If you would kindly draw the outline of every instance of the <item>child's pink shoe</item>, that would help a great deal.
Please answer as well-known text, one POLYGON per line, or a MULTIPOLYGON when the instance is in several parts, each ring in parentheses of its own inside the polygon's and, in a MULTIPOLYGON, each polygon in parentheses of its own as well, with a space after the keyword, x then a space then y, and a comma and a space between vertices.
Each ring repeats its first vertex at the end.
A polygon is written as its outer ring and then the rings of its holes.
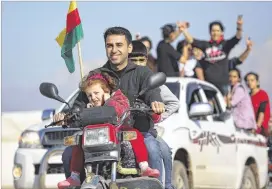
POLYGON ((58 189, 65 189, 72 186, 81 186, 80 180, 71 178, 70 176, 69 178, 65 180, 58 183, 58 189))
POLYGON ((142 171, 142 176, 146 176, 158 178, 160 176, 160 172, 156 169, 151 169, 149 166, 143 173, 142 171))

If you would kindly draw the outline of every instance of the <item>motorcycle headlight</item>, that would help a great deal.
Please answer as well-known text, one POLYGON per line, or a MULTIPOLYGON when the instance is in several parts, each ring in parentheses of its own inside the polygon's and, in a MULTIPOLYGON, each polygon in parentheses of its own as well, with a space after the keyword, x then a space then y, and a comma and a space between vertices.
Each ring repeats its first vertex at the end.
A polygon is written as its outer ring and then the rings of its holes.
POLYGON ((42 147, 39 134, 37 132, 33 131, 25 131, 25 133, 24 131, 20 137, 19 142, 19 148, 42 148, 42 147))
POLYGON ((109 133, 109 129, 108 127, 104 127, 102 128, 86 129, 84 133, 84 146, 89 146, 100 145, 107 144, 111 143, 109 133))

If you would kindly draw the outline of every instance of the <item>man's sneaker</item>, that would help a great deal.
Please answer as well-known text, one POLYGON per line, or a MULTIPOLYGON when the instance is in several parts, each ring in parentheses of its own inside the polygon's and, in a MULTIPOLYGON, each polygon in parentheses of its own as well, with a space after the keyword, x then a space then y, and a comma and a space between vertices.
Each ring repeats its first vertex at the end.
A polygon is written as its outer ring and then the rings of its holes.
POLYGON ((146 176, 158 178, 160 176, 160 172, 156 169, 152 169, 149 167, 144 171, 143 171, 141 175, 144 176, 146 176))
POLYGON ((72 186, 79 186, 81 185, 80 180, 76 179, 72 179, 70 176, 69 178, 65 180, 58 183, 58 189, 65 189, 72 186))

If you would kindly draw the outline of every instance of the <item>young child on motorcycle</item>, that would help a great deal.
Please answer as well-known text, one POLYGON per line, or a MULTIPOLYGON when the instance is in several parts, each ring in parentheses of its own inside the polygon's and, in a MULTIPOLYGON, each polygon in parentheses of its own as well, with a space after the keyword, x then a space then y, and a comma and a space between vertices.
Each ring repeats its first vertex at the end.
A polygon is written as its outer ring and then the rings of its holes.
MULTIPOLYGON (((124 111, 130 107, 128 98, 122 93, 120 89, 112 91, 117 88, 115 80, 106 73, 102 72, 103 73, 96 73, 90 76, 86 77, 80 85, 81 90, 85 92, 90 103, 86 107, 110 106, 114 106, 118 119, 124 112, 124 111)), ((135 131, 137 134, 137 139, 130 141, 137 162, 141 171, 142 176, 159 177, 160 173, 157 169, 151 169, 148 164, 148 153, 144 141, 143 135, 137 130, 128 126, 121 126, 121 129, 124 130, 135 131)), ((80 173, 84 168, 84 153, 82 147, 79 145, 73 146, 72 153, 72 157, 70 169, 71 171, 71 176, 64 181, 58 183, 58 188, 63 189, 72 186, 80 186, 80 173)), ((152 117, 154 121, 161 119, 160 116, 154 113, 152 117)))

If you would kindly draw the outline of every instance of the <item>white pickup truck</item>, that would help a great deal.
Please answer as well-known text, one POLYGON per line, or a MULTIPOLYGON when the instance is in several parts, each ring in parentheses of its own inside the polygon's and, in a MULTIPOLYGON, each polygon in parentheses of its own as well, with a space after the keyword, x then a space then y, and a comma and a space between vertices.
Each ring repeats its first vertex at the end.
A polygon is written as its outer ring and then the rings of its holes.
MULTIPOLYGON (((187 78, 168 78, 166 84, 173 93, 177 96, 180 101, 180 109, 167 119, 160 123, 156 126, 160 135, 169 145, 172 149, 173 165, 173 183, 177 189, 209 188, 234 189, 240 189, 248 188, 252 189, 263 188, 267 187, 268 175, 268 158, 265 138, 260 135, 255 135, 245 131, 236 129, 231 115, 227 116, 222 116, 226 109, 223 97, 216 87, 210 84, 199 80, 187 78)), ((14 180, 14 185, 16 189, 45 188, 56 188, 58 182, 65 178, 61 160, 61 154, 63 147, 54 147, 61 144, 63 138, 76 132, 76 129, 66 129, 58 128, 44 129, 44 125, 48 124, 52 120, 47 120, 40 124, 29 127, 22 135, 18 149, 15 155, 13 172, 14 180)), ((72 105, 78 94, 78 89, 66 100, 72 105)), ((56 111, 56 113, 67 109, 67 106, 63 105, 56 111)))
POLYGON ((173 183, 177 189, 186 188, 203 188, 240 189, 249 188, 254 189, 266 187, 268 180, 268 157, 266 143, 266 139, 260 135, 255 135, 246 131, 237 129, 234 125, 232 116, 222 116, 226 109, 224 98, 216 87, 206 82, 194 79, 167 78, 167 85, 170 89, 180 100, 180 107, 178 111, 163 122, 158 124, 159 133, 172 149, 173 157, 173 183))

